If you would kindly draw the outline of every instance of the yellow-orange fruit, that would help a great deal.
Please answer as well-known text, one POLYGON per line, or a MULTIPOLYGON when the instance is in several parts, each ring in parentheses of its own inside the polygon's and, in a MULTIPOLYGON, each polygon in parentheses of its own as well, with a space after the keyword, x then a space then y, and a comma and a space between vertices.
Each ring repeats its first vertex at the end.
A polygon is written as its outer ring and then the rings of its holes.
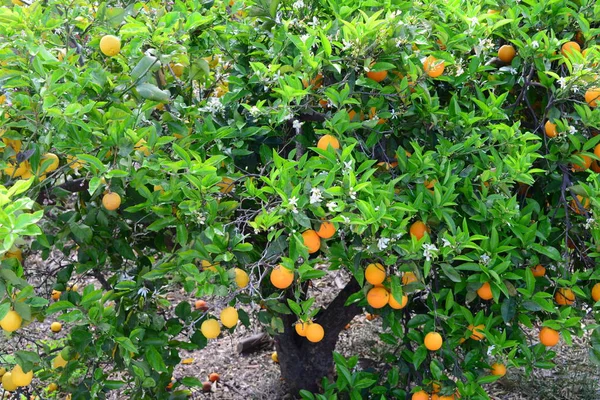
POLYGON ((480 298, 484 300, 490 300, 494 297, 493 296, 490 284, 488 282, 484 282, 482 286, 477 290, 477 293, 480 298))
POLYGON ((534 277, 541 277, 545 276, 546 270, 547 269, 540 264, 539 264, 534 267, 531 268, 532 274, 533 272, 534 277))
POLYGON ((278 265, 271 271, 270 280, 273 285, 274 286, 279 289, 285 289, 289 287, 293 283, 294 277, 294 272, 288 269, 281 265, 278 265))
POLYGON ((338 140, 338 139, 331 135, 328 134, 323 136, 318 140, 317 146, 319 149, 326 150, 330 147, 336 150, 340 148, 340 144, 338 140))
POLYGON ((316 232, 318 236, 324 239, 328 239, 332 237, 335 234, 336 230, 334 224, 326 221, 321 223, 319 228, 316 232))
POLYGON ((425 60, 423 64, 424 70, 426 74, 430 77, 434 78, 438 77, 443 74, 445 68, 443 60, 439 60, 432 56, 428 56, 425 60))
POLYGON ((569 42, 564 43, 561 48, 561 52, 563 56, 567 56, 571 55, 576 52, 581 52, 581 48, 579 44, 578 43, 573 41, 569 41, 569 42))
POLYGON ((425 224, 421 221, 415 221, 410 227, 409 231, 410 235, 415 237, 415 238, 419 240, 424 236, 425 232, 429 232, 429 230, 425 224))
POLYGON ((407 295, 402 294, 402 301, 401 303, 397 302, 393 295, 391 294, 390 293, 388 303, 392 309, 401 309, 405 307, 408 301, 408 299, 407 295))
POLYGON ((308 230, 302 233, 302 237, 304 242, 304 245, 308 248, 308 252, 311 254, 317 252, 320 248, 320 238, 316 231, 312 230, 308 230))
POLYGON ((320 324, 316 323, 312 323, 305 329, 306 337, 310 342, 316 343, 319 342, 323 339, 324 335, 324 330, 322 326, 320 324))
POLYGON ((377 309, 382 308, 387 304, 389 300, 389 292, 385 288, 381 287, 374 287, 368 291, 367 296, 367 301, 370 306, 377 309))
POLYGON ((544 345, 544 346, 548 346, 550 347, 554 346, 559 343, 560 337, 559 332, 555 330, 548 327, 544 327, 540 330, 539 337, 540 343, 544 345))
POLYGON ((545 123, 544 127, 545 129, 545 133, 549 138, 553 138, 557 136, 558 135, 557 126, 557 125, 553 123, 549 120, 545 123))
POLYGON ((514 47, 510 45, 504 45, 502 46, 501 46, 498 52, 498 58, 505 63, 511 63, 514 58, 516 55, 516 51, 514 47))
POLYGON ((385 269, 382 264, 378 263, 369 264, 365 270, 365 278, 370 284, 374 285, 378 285, 382 284, 386 277, 385 269))
POLYGON ((442 346, 443 342, 442 336, 439 333, 435 332, 429 332, 425 337, 424 339, 424 343, 426 348, 431 351, 435 351, 439 350, 442 346))
POLYGON ((555 294, 555 300, 557 304, 562 305, 571 305, 574 303, 575 299, 575 293, 569 288, 559 288, 555 294))

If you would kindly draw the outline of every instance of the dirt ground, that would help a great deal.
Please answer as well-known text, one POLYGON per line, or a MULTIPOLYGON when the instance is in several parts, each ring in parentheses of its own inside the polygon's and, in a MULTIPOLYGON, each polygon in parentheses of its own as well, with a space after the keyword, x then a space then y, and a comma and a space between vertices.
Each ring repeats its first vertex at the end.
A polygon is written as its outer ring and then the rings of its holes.
MULTIPOLYGON (((248 354, 237 354, 236 349, 239 340, 260 331, 260 325, 254 321, 249 328, 239 326, 233 334, 228 333, 216 340, 211 340, 206 348, 198 351, 181 353, 181 359, 192 358, 193 362, 187 365, 179 364, 173 376, 177 379, 187 376, 193 376, 204 382, 210 373, 217 372, 221 381, 213 385, 211 393, 203 393, 198 389, 194 390, 192 398, 222 400, 228 399, 261 400, 291 399, 285 395, 285 384, 281 378, 278 365, 271 358, 274 348, 267 348, 248 354)), ((561 342, 554 350, 558 353, 555 361, 557 365, 553 370, 537 370, 531 377, 525 377, 524 372, 513 367, 504 378, 487 386, 488 392, 493 400, 532 400, 536 399, 589 400, 600 400, 600 370, 590 362, 587 353, 588 338, 576 338, 573 346, 568 347, 561 342)), ((378 335, 381 331, 381 319, 369 321, 363 314, 355 317, 349 328, 341 333, 336 350, 345 356, 357 355, 376 370, 380 364, 381 356, 388 346, 378 339, 378 335)), ((0 365, 11 349, 20 348, 37 340, 60 339, 69 330, 66 325, 61 333, 53 334, 49 328, 51 321, 47 320, 23 327, 20 333, 21 341, 0 335, 0 365)), ((319 300, 326 303, 330 301, 344 284, 348 277, 341 272, 328 273, 328 278, 317 281, 311 289, 319 300)), ((186 299, 181 292, 172 294, 178 300, 186 299)), ((39 291, 49 290, 43 283, 38 286, 39 291)), ((41 400, 45 398, 43 391, 35 391, 41 400)), ((114 399, 122 400, 122 396, 115 394, 114 399)), ((37 262, 33 259, 27 262, 37 262)))

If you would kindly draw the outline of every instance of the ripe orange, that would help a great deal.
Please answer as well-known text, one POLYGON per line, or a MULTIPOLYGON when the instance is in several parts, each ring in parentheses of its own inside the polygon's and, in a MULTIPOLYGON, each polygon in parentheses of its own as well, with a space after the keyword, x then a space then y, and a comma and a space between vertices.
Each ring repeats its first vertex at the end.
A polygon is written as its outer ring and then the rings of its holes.
POLYGON ((429 230, 425 224, 421 221, 415 221, 410 227, 409 231, 411 236, 413 236, 418 240, 419 240, 424 236, 425 232, 429 232, 429 230))
POLYGON ((59 322, 53 322, 51 325, 51 331, 55 333, 60 332, 62 328, 62 324, 59 322))
POLYGON ((371 321, 377 318, 379 316, 376 314, 367 313, 366 312, 365 317, 368 321, 371 321))
POLYGON ((213 339, 218 337, 220 333, 220 326, 217 320, 213 319, 206 319, 201 325, 201 331, 204 336, 208 339, 213 339))
POLYGON ((595 159, 592 163, 591 168, 594 172, 599 173, 600 173, 600 165, 595 159))
POLYGON ((505 375, 507 370, 505 366, 503 364, 499 363, 495 363, 491 365, 491 374, 497 376, 501 376, 501 377, 505 375))
POLYGON ((600 144, 597 144, 594 148, 594 153, 596 156, 600 158, 600 144))
POLYGON ((550 138, 553 138, 557 136, 558 134, 557 129, 557 125, 553 123, 548 120, 545 124, 545 131, 546 135, 550 138))
POLYGON ((425 337, 424 339, 424 343, 426 348, 431 351, 435 351, 439 350, 442 346, 443 342, 442 336, 439 333, 435 332, 429 332, 425 337))
POLYGON ((2 387, 6 392, 10 392, 14 391, 19 387, 13 382, 12 377, 12 373, 10 372, 6 372, 2 377, 2 387))
POLYGON ((417 281, 417 277, 416 277, 415 273, 408 271, 410 272, 405 272, 402 277, 402 283, 403 285, 407 285, 409 284, 417 281))
POLYGON ((115 36, 111 35, 106 35, 101 38, 99 45, 101 52, 105 55, 111 57, 116 55, 120 52, 121 46, 121 42, 119 38, 115 36))
POLYGON ((534 267, 531 268, 532 274, 533 272, 534 277, 541 277, 545 276, 546 270, 547 269, 540 264, 539 264, 534 267))
POLYGON ((298 321, 295 325, 295 329, 297 334, 300 336, 305 337, 307 328, 311 323, 310 321, 302 322, 304 321, 298 321))
MULTIPOLYGON (((375 119, 377 116, 377 111, 376 107, 371 107, 369 113, 369 118, 371 119, 375 119)), ((379 125, 383 124, 387 122, 387 119, 378 118, 377 121, 377 125, 379 125)))
POLYGON ((235 276, 234 280, 235 278, 236 285, 240 288, 244 288, 248 285, 250 280, 249 276, 247 272, 239 268, 235 268, 234 270, 235 276))
POLYGON ((439 60, 432 56, 428 56, 425 60, 423 64, 424 71, 429 77, 436 78, 442 75, 444 71, 444 60, 439 60))
POLYGON ((233 307, 230 306, 223 309, 220 315, 220 318, 221 322, 225 327, 230 328, 234 327, 238 323, 239 319, 238 311, 233 307))
POLYGON ((273 285, 274 286, 279 289, 285 289, 289 287, 293 283, 294 277, 294 272, 288 269, 281 265, 277 265, 272 271, 270 276, 270 280, 273 285))
POLYGON ((575 295, 573 291, 569 288, 559 288, 555 294, 555 300, 557 304, 562 305, 571 305, 574 303, 575 299, 575 295))
POLYGON ((312 253, 319 251, 321 243, 320 242, 320 238, 316 231, 312 230, 308 230, 302 233, 302 237, 304 242, 304 244, 308 249, 308 253, 312 254, 312 253))
POLYGON ((498 58, 505 63, 511 63, 514 58, 516 55, 516 51, 514 47, 510 45, 504 45, 502 46, 501 46, 498 52, 498 58))
MULTIPOLYGON (((351 109, 352 110, 348 111, 349 120, 352 121, 354 120, 357 114, 356 111, 351 109)), ((360 112, 360 116, 359 116, 361 121, 364 120, 364 114, 361 110, 360 112)))
POLYGON ((561 48, 561 53, 565 56, 569 56, 573 54, 575 52, 581 52, 581 48, 579 44, 578 43, 573 41, 569 41, 569 42, 564 43, 561 48))
POLYGON ((208 310, 208 306, 206 301, 202 300, 197 300, 195 303, 195 309, 197 310, 206 311, 208 310))
POLYGON ((28 386, 31 382, 33 378, 33 370, 31 370, 26 373, 23 371, 21 366, 17 364, 11 372, 12 376, 12 380, 14 384, 20 387, 28 386))
POLYGON ((279 362, 278 358, 278 354, 277 352, 273 352, 271 355, 271 358, 273 362, 277 363, 279 362))
POLYGON ((382 308, 387 304, 389 300, 389 292, 385 288, 381 287, 374 287, 368 291, 367 296, 367 301, 370 306, 377 309, 382 308))
POLYGON ((373 80, 377 82, 381 82, 382 81, 387 77, 388 73, 388 72, 384 70, 385 71, 370 71, 366 73, 366 75, 368 78, 373 80))
POLYGON ((600 300, 600 283, 596 283, 593 287, 591 293, 593 300, 596 302, 600 300))
POLYGON ((591 108, 592 107, 597 107, 600 102, 600 88, 591 88, 586 91, 585 96, 585 100, 591 108))
POLYGON ((559 343, 560 337, 559 332, 555 330, 548 327, 544 327, 540 330, 539 335, 539 337, 540 343, 546 346, 550 347, 554 346, 559 343))
POLYGON ((217 183, 216 186, 220 188, 219 191, 224 194, 227 194, 233 191, 235 188, 234 180, 228 177, 223 177, 221 182, 217 183))
POLYGON ((119 194, 114 192, 110 192, 106 194, 105 194, 102 199, 102 203, 105 209, 109 211, 113 211, 119 208, 119 207, 121 203, 121 198, 119 194))
POLYGON ((220 375, 217 373, 211 373, 209 376, 209 381, 212 382, 216 382, 220 380, 220 375))
POLYGON ((583 160, 582 164, 576 163, 573 164, 573 170, 576 171, 583 171, 587 170, 591 167, 592 161, 592 160, 589 156, 580 154, 574 154, 576 155, 583 159, 583 160))
POLYGON ((319 228, 316 232, 318 236, 324 239, 328 239, 332 237, 335 233, 336 229, 333 223, 329 222, 322 222, 319 228))
POLYGON ((324 330, 322 326, 320 324, 316 323, 312 323, 305 329, 306 337, 310 342, 316 343, 319 342, 323 339, 324 335, 324 330))
POLYGON ((315 77, 309 81, 306 79, 302 79, 302 82, 305 89, 307 89, 310 85, 314 89, 318 89, 322 86, 323 82, 323 75, 319 72, 315 77))
POLYGON ((486 328, 484 324, 482 324, 475 326, 471 324, 467 327, 472 333, 473 334, 469 337, 472 339, 478 341, 485 339, 485 333, 482 331, 486 328))
POLYGON ((317 148, 324 150, 328 150, 331 145, 331 148, 336 149, 336 150, 340 148, 340 144, 338 140, 338 139, 331 135, 326 134, 320 138, 317 144, 317 148))
POLYGON ((484 300, 490 300, 494 297, 493 296, 490 284, 488 282, 484 282, 482 286, 477 290, 477 293, 480 298, 484 300))
POLYGON ((378 263, 369 264, 365 270, 365 278, 370 284, 374 285, 378 285, 382 284, 386 277, 386 273, 385 269, 382 264, 378 263))
POLYGON ((584 198, 583 196, 577 195, 577 199, 579 203, 574 199, 572 200, 570 204, 575 213, 580 215, 582 214, 589 208, 590 204, 590 199, 588 198, 584 198))
POLYGON ((429 394, 423 390, 413 393, 411 400, 429 400, 429 394))
POLYGON ((13 332, 20 328, 22 323, 22 318, 16 311, 10 310, 0 321, 0 328, 7 332, 13 332))
POLYGON ((392 309, 401 309, 405 307, 408 301, 408 299, 407 295, 403 294, 402 297, 402 302, 400 303, 399 304, 390 292, 388 303, 392 309))

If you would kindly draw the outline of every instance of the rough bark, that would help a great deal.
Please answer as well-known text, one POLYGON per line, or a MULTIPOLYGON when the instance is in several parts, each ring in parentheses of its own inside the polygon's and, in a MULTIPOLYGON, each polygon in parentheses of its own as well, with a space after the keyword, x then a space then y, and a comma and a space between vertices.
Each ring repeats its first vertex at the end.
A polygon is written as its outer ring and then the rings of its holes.
POLYGON ((341 330, 362 310, 355 304, 344 306, 349 296, 361 289, 354 277, 350 282, 342 289, 331 303, 315 317, 314 321, 322 325, 325 332, 323 340, 317 343, 311 343, 307 339, 296 334, 294 326, 296 319, 295 315, 283 315, 285 331, 275 337, 275 343, 279 359, 282 377, 287 382, 289 393, 296 397, 300 390, 304 389, 314 392, 319 391, 319 385, 323 377, 331 375, 333 371, 333 352, 341 330))

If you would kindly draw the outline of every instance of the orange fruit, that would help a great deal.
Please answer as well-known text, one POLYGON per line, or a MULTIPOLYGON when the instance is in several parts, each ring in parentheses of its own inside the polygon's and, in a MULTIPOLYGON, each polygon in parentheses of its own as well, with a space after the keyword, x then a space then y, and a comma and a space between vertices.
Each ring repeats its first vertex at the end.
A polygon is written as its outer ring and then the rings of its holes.
POLYGON ((408 299, 407 295, 402 294, 402 302, 398 303, 391 293, 389 296, 388 304, 389 304, 391 308, 396 309, 401 309, 405 307, 408 301, 408 299))
POLYGON ((239 268, 235 268, 234 271, 235 276, 234 279, 236 283, 236 285, 240 288, 245 288, 248 284, 250 280, 249 276, 247 272, 239 268))
POLYGON ((585 96, 585 100, 591 108, 592 107, 597 107, 600 101, 600 88, 591 88, 586 91, 585 96))
POLYGON ((502 46, 501 46, 498 52, 498 58, 505 63, 511 63, 514 58, 516 55, 516 51, 514 47, 510 45, 504 45, 502 46))
POLYGON ((591 293, 593 300, 596 302, 600 300, 600 283, 596 283, 593 287, 591 293))
POLYGON ((532 274, 533 272, 534 277, 541 277, 545 276, 546 270, 547 269, 540 264, 539 264, 534 267, 531 268, 532 274))
POLYGON ((208 339, 213 339, 218 337, 220 333, 220 327, 219 322, 215 319, 206 319, 201 325, 201 331, 204 336, 208 339))
POLYGON ((298 335, 304 337, 306 336, 306 331, 310 323, 309 321, 305 322, 299 321, 295 324, 295 330, 298 335))
POLYGON ((575 295, 573 291, 569 288, 559 288, 555 294, 555 300, 557 304, 562 305, 571 305, 574 303, 575 299, 575 295))
POLYGON ((366 75, 368 78, 373 80, 377 82, 381 82, 382 81, 387 77, 388 73, 388 72, 384 70, 385 71, 370 71, 366 73, 366 75))
MULTIPOLYGON (((369 117, 370 119, 374 119, 377 115, 377 111, 376 107, 371 107, 369 113, 369 117)), ((380 125, 385 123, 386 121, 387 123, 387 119, 383 119, 379 118, 377 121, 377 125, 380 125)))
POLYGON ((209 381, 212 382, 216 382, 220 380, 220 375, 217 373, 211 373, 209 376, 209 381))
POLYGON ((197 300, 195 303, 195 309, 197 310, 206 311, 208 310, 208 306, 206 301, 202 300, 197 300))
POLYGON ((576 155, 583 159, 583 161, 581 164, 577 163, 573 163, 573 170, 576 171, 584 171, 590 168, 592 163, 592 159, 588 156, 587 155, 575 154, 576 155))
POLYGON ((484 300, 491 300, 493 297, 490 284, 488 282, 484 282, 482 286, 477 290, 477 293, 480 298, 484 300))
POLYGON ((60 300, 61 292, 57 290, 53 290, 51 294, 51 298, 56 301, 60 300))
POLYGON ((403 285, 407 285, 409 284, 417 281, 417 277, 416 277, 415 273, 408 271, 410 272, 405 272, 402 277, 402 283, 403 285))
POLYGON ((323 75, 319 72, 315 77, 309 81, 305 79, 302 79, 302 82, 305 89, 307 89, 310 85, 314 89, 318 89, 322 86, 323 82, 323 75))
POLYGON ((304 242, 304 245, 308 248, 308 252, 311 254, 317 252, 320 248, 321 243, 320 242, 320 238, 316 231, 312 230, 308 230, 302 233, 302 237, 304 242))
POLYGON ((277 363, 279 362, 278 358, 278 354, 277 352, 273 352, 271 355, 271 358, 273 362, 277 363))
POLYGON ((424 236, 425 232, 429 232, 429 230, 425 224, 421 221, 415 221, 410 227, 409 231, 411 236, 413 236, 418 240, 419 240, 424 236))
POLYGON ((500 363, 495 363, 491 365, 491 374, 497 376, 501 376, 501 377, 505 375, 507 370, 505 365, 504 365, 500 363))
POLYGON ((548 327, 544 327, 540 330, 539 335, 539 337, 540 343, 546 346, 550 347, 554 346, 559 343, 560 337, 559 332, 555 330, 548 327))
POLYGON ((428 56, 423 63, 423 67, 425 72, 430 77, 434 78, 438 77, 443 74, 444 70, 444 60, 439 60, 432 56, 428 56))
POLYGON ((429 400, 429 394, 423 390, 413 393, 411 400, 429 400))
POLYGON ((221 189, 218 190, 222 193, 226 194, 231 192, 235 187, 234 180, 228 177, 223 177, 221 182, 217 183, 216 186, 217 186, 221 189))
POLYGON ((322 326, 320 324, 316 323, 312 323, 305 329, 306 337, 310 342, 316 343, 319 342, 323 339, 324 335, 324 330, 322 326))
POLYGON ((0 328, 7 332, 13 332, 20 328, 22 324, 22 318, 15 310, 10 310, 0 321, 0 328))
POLYGON ((20 387, 28 386, 31 382, 33 378, 33 370, 31 370, 26 373, 23 371, 21 366, 17 364, 11 372, 12 376, 12 380, 14 384, 20 387))
POLYGON ((119 207, 121 203, 121 198, 119 194, 114 192, 110 192, 106 194, 105 194, 102 199, 102 203, 105 209, 109 211, 113 211, 119 208, 119 207))
POLYGON ((274 286, 279 289, 285 289, 289 287, 293 283, 294 277, 294 272, 288 269, 281 265, 279 265, 273 269, 270 276, 270 280, 273 285, 274 286))
POLYGON ((111 57, 116 55, 120 52, 121 46, 121 42, 119 38, 115 36, 111 35, 106 35, 101 38, 99 45, 101 52, 105 55, 111 57))
POLYGON ((333 136, 328 134, 321 137, 318 142, 317 145, 318 148, 324 150, 328 150, 331 145, 331 148, 336 149, 336 150, 340 148, 340 144, 338 140, 333 136))
POLYGON ((435 351, 439 350, 442 346, 443 342, 442 336, 439 333, 435 332, 430 332, 425 336, 424 340, 424 344, 427 349, 431 351, 435 351))
POLYGON ((576 195, 577 199, 579 203, 574 199, 572 200, 570 204, 575 213, 580 215, 582 214, 589 208, 590 204, 590 200, 589 198, 585 198, 579 195, 576 195))
POLYGON ((51 325, 51 331, 55 333, 60 332, 62 328, 62 324, 59 322, 53 322, 51 325))
MULTIPOLYGON (((351 109, 352 110, 348 111, 349 120, 352 121, 354 120, 357 114, 356 111, 351 109)), ((361 111, 359 116, 361 121, 364 120, 364 113, 361 111)))
POLYGON ((596 156, 600 158, 600 144, 597 144, 594 148, 594 153, 596 156))
POLYGON ((563 56, 567 56, 571 55, 575 52, 581 52, 581 48, 579 44, 578 43, 573 41, 569 41, 569 42, 564 43, 561 48, 561 52, 563 56))
POLYGON ((485 325, 483 324, 482 324, 475 326, 471 324, 467 327, 472 333, 470 337, 472 339, 478 341, 485 339, 485 333, 482 331, 485 329, 485 325))
POLYGON ((335 234, 336 230, 334 224, 330 222, 322 222, 319 228, 316 232, 318 236, 324 239, 328 239, 330 238, 335 234))
POLYGON ((557 129, 557 125, 553 123, 548 120, 545 124, 544 126, 546 135, 550 138, 553 138, 557 136, 558 134, 557 129))
POLYGON ((365 270, 365 278, 370 284, 374 285, 378 285, 382 284, 386 277, 386 273, 385 269, 382 264, 378 263, 369 264, 365 270))
POLYGON ((600 165, 595 159, 592 163, 591 168, 594 172, 599 173, 600 173, 600 165))
POLYGON ((381 287, 374 287, 368 291, 367 296, 367 301, 370 306, 377 309, 382 308, 387 304, 389 300, 389 292, 385 288, 381 287))
POLYGON ((238 311, 233 307, 230 306, 222 310, 220 317, 221 322, 225 327, 230 328, 234 327, 238 323, 239 319, 238 311))

